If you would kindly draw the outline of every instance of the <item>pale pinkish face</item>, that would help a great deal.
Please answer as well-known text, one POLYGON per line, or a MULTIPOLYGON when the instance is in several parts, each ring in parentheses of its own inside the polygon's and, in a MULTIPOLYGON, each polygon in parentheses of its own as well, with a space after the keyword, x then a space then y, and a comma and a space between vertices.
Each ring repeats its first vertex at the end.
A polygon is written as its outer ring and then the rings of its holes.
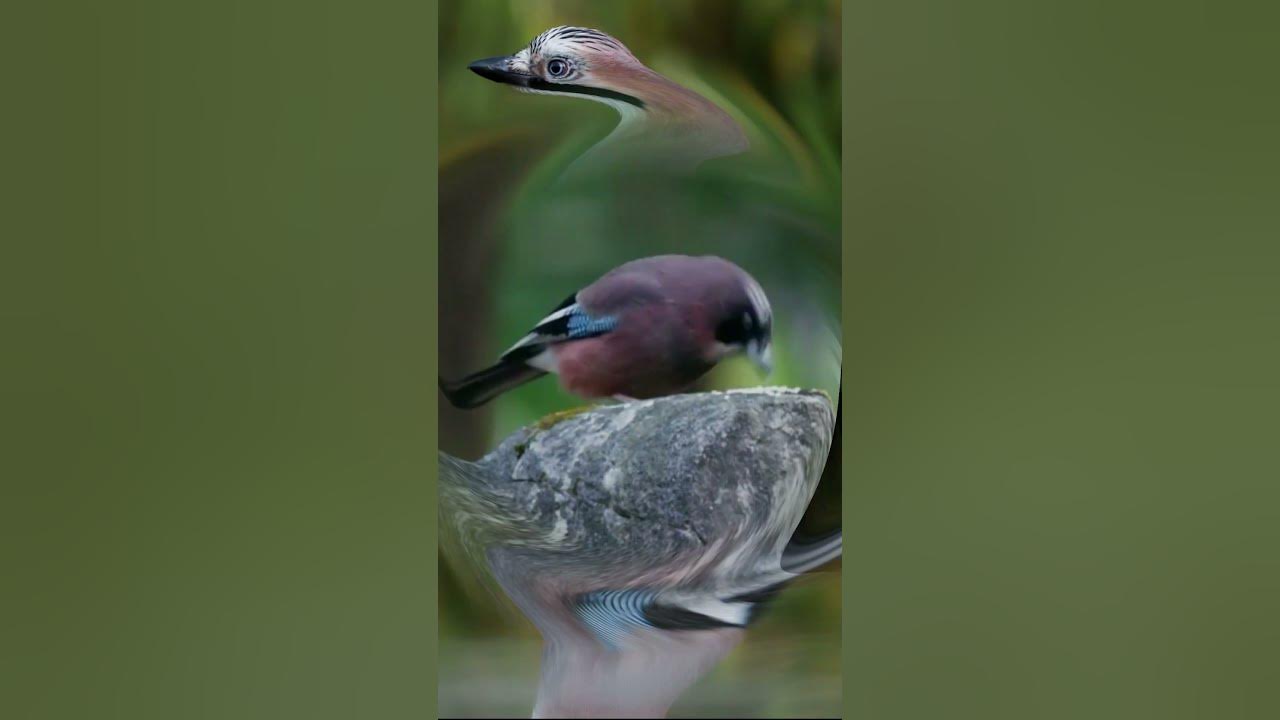
POLYGON ((584 97, 611 105, 622 111, 644 107, 644 102, 627 91, 627 75, 647 71, 621 42, 599 31, 574 27, 557 27, 540 34, 526 47, 511 55, 478 60, 468 67, 486 79, 510 85, 524 92, 584 97))

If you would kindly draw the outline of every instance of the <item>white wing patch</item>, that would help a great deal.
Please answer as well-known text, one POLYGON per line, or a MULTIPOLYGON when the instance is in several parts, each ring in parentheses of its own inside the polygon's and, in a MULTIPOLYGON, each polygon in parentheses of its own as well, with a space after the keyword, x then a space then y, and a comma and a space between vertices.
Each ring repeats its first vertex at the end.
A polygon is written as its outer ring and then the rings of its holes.
POLYGON ((556 321, 566 317, 578 311, 580 307, 576 304, 572 304, 550 314, 537 323, 533 331, 522 338, 502 354, 505 356, 517 349, 526 346, 560 338, 560 335, 547 334, 539 331, 544 327, 557 325, 556 321))
POLYGON ((541 320, 530 332, 504 353, 503 357, 509 356, 513 353, 523 350, 523 356, 543 346, 570 340, 578 340, 594 337, 608 333, 618 326, 618 318, 613 315, 592 315, 571 297, 555 311, 541 320))
POLYGON ((746 602, 728 601, 713 597, 691 597, 678 604, 685 609, 706 616, 730 625, 741 627, 746 625, 750 617, 751 604, 746 602))

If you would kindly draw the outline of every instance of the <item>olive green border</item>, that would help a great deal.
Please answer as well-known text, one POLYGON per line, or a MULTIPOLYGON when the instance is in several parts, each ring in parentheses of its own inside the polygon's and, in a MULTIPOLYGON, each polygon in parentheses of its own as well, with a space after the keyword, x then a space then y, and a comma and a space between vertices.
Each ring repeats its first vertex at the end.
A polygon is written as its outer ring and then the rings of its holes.
MULTIPOLYGON (((842 232, 841 274, 842 338, 841 404, 857 396, 852 385, 849 394, 843 393, 846 370, 850 364, 851 348, 856 345, 853 339, 854 295, 850 283, 855 252, 851 211, 854 206, 854 184, 851 180, 851 164, 843 160, 843 149, 854 135, 853 129, 856 117, 852 102, 855 95, 851 86, 854 74, 851 67, 854 55, 848 45, 854 34, 854 18, 849 7, 854 3, 842 2, 841 22, 842 140, 841 146, 842 200, 841 228, 842 232)), ((846 620, 854 610, 852 600, 852 572, 847 564, 842 563, 841 578, 841 668, 843 676, 842 701, 845 717, 851 717, 851 698, 855 690, 851 675, 848 649, 853 640, 850 636, 851 624, 846 620)), ((852 517, 853 496, 850 492, 854 453, 849 431, 850 423, 846 422, 842 424, 842 437, 838 439, 842 449, 842 516, 846 521, 852 517)))
MULTIPOLYGON (((438 303, 437 282, 427 296, 427 305, 423 313, 429 338, 428 365, 423 371, 426 383, 427 441, 430 461, 426 470, 428 489, 424 520, 427 528, 426 571, 429 606, 424 608, 429 626, 429 647, 426 654, 433 662, 426 674, 428 707, 432 713, 438 713, 438 681, 437 676, 439 627, 438 622, 438 526, 437 499, 438 464, 434 461, 438 453, 438 396, 435 379, 438 375, 438 303)), ((430 16, 430 26, 424 29, 426 90, 427 96, 427 126, 423 129, 431 138, 427 167, 433 168, 427 188, 428 197, 423 200, 430 205, 426 235, 431 250, 427 254, 429 265, 424 271, 424 277, 438 278, 438 173, 433 170, 438 167, 438 102, 439 64, 438 39, 439 6, 430 16)))

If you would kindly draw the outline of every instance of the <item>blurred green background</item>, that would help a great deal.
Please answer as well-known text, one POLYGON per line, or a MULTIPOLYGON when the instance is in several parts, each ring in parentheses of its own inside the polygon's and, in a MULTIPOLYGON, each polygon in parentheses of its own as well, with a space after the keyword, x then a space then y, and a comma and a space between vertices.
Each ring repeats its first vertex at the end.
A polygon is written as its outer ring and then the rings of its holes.
POLYGON ((847 714, 858 718, 1260 718, 1280 715, 1280 444, 1277 439, 1280 297, 1277 197, 1280 97, 1270 89, 1277 62, 1276 17, 1236 3, 852 3, 845 42, 851 117, 846 136, 848 182, 846 447, 845 538, 847 714))
MULTIPOLYGON (((833 1, 625 2, 475 0, 442 3, 440 17, 441 371, 453 378, 487 365, 565 297, 626 260, 663 253, 718 254, 741 265, 759 279, 774 305, 775 373, 765 379, 744 359, 723 363, 698 386, 707 389, 773 384, 820 388, 837 395, 840 363, 840 5, 833 1), (613 34, 648 66, 705 95, 734 115, 747 131, 752 150, 742 156, 712 161, 694 178, 636 178, 633 170, 578 184, 558 180, 565 165, 609 132, 618 120, 614 109, 582 99, 521 94, 477 76, 465 68, 474 59, 516 52, 542 31, 558 25, 582 25, 613 34)), ((679 703, 675 712, 703 716, 832 716, 840 713, 839 575, 826 574, 792 590, 754 630, 745 645, 679 703)), ((440 713, 446 716, 519 714, 530 709, 537 669, 538 638, 529 625, 483 591, 470 590, 474 568, 441 566, 440 713)), ((544 378, 503 396, 479 412, 440 407, 441 450, 476 458, 515 429, 549 413, 583 404, 544 378)))
POLYGON ((435 11, 419 3, 361 5, 339 2, 125 2, 7 6, 0 21, 4 102, 2 219, 3 425, 0 429, 0 718, 422 718, 434 711, 435 508, 429 472, 434 465, 434 147, 431 84, 435 11))

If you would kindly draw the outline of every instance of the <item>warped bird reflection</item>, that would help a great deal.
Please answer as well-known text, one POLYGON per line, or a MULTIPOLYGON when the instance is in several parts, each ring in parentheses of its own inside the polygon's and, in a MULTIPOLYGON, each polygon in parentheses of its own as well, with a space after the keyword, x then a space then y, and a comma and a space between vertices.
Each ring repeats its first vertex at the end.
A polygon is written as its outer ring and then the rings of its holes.
POLYGON ((517 432, 476 464, 441 455, 441 511, 464 548, 492 571, 493 577, 543 635, 544 649, 534 717, 661 717, 679 696, 739 642, 764 605, 798 577, 841 554, 839 534, 803 547, 789 542, 822 473, 835 416, 823 393, 765 389, 677 396, 599 408, 543 429, 531 428, 517 432))
POLYGON ((645 164, 672 170, 691 170, 707 159, 740 153, 749 148, 745 133, 734 119, 706 98, 674 82, 645 66, 618 40, 602 32, 587 28, 562 26, 549 29, 533 39, 528 46, 511 55, 488 58, 470 63, 469 68, 481 76, 525 92, 586 98, 609 105, 619 112, 621 119, 614 131, 578 161, 585 164, 645 164))

